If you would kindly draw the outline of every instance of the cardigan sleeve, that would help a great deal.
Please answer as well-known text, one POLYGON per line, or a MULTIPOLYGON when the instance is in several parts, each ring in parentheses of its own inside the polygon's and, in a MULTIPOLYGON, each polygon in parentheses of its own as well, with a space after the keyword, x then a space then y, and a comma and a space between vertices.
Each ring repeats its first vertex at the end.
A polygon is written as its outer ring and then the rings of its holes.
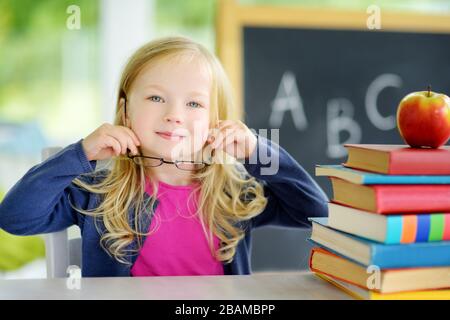
POLYGON ((10 189, 0 204, 0 228, 10 233, 18 235, 29 235, 59 231, 75 224, 81 226, 84 217, 72 208, 71 204, 76 207, 86 209, 90 200, 90 194, 71 183, 73 180, 82 174, 95 171, 96 161, 88 161, 82 146, 82 139, 53 155, 41 163, 34 166, 10 189))
POLYGON ((280 146, 274 142, 257 134, 257 146, 251 156, 244 162, 244 166, 248 173, 259 181, 264 187, 264 194, 268 201, 264 210, 258 215, 253 218, 251 222, 252 227, 256 227, 268 225, 288 227, 308 227, 312 224, 308 221, 308 217, 320 217, 328 215, 328 197, 320 187, 298 162, 285 150, 280 146), (270 164, 270 166, 265 166, 265 164, 270 164))

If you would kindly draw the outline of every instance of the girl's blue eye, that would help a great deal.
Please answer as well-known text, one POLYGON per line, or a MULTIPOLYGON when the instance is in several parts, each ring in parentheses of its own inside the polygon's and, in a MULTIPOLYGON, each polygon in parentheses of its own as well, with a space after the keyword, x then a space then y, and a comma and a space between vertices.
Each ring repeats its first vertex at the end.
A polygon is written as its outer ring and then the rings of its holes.
POLYGON ((153 102, 162 102, 162 98, 158 96, 151 96, 147 99, 153 102))
POLYGON ((194 101, 192 101, 188 103, 188 105, 192 103, 193 104, 195 105, 194 108, 198 108, 202 107, 200 104, 194 101))

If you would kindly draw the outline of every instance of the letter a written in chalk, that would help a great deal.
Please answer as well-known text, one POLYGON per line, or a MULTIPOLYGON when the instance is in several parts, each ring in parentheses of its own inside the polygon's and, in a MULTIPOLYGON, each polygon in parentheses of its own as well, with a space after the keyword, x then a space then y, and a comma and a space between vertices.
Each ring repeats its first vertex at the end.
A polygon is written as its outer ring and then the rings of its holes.
POLYGON ((282 124, 285 112, 290 111, 292 115, 293 121, 297 130, 305 130, 307 127, 307 120, 304 113, 304 109, 301 97, 299 93, 294 73, 290 71, 286 71, 283 75, 275 98, 272 103, 272 108, 269 123, 270 127, 275 128, 280 128, 282 124))

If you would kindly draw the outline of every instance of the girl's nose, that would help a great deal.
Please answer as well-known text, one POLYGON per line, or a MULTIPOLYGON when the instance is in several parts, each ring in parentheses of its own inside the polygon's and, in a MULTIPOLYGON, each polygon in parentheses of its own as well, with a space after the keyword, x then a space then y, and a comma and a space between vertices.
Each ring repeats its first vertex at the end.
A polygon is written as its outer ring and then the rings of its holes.
POLYGON ((165 122, 169 122, 178 124, 182 124, 182 119, 179 115, 173 114, 169 114, 163 117, 165 122))

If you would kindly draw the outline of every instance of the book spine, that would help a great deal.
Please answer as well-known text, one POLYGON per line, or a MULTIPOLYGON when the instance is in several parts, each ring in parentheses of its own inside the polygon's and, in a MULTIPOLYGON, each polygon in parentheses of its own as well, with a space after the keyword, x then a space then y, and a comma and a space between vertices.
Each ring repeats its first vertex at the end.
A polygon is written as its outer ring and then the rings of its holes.
POLYGON ((402 175, 363 175, 361 184, 367 185, 386 184, 403 184, 407 185, 422 184, 450 184, 450 176, 432 176, 430 175, 426 176, 408 175, 410 176, 402 175))
POLYGON ((387 214, 397 213, 445 212, 450 212, 450 185, 410 185, 406 186, 398 185, 376 185, 371 188, 374 188, 376 195, 377 212, 387 214))
POLYGON ((421 242, 448 241, 450 240, 450 214, 437 214, 408 215, 390 216, 387 217, 387 230, 385 244, 403 244, 421 242))
POLYGON ((431 244, 422 243, 410 244, 388 245, 372 245, 372 255, 371 264, 377 266, 381 269, 398 268, 425 267, 450 266, 450 242, 446 241, 444 241, 431 244))
MULTIPOLYGON (((320 247, 318 247, 312 249, 310 257, 309 267, 312 272, 328 276, 329 277, 354 285, 367 290, 367 286, 363 286, 355 282, 350 281, 350 280, 336 275, 330 274, 320 269, 315 268, 313 267, 313 263, 314 255, 319 252, 324 254, 338 257, 340 259, 351 261, 341 256, 332 253, 320 247)), ((380 289, 374 289, 374 291, 380 291, 380 289)))
MULTIPOLYGON (((364 267, 372 266, 376 266, 382 269, 391 269, 429 267, 435 267, 450 266, 450 241, 446 241, 431 243, 397 244, 390 245, 384 244, 369 244, 370 248, 369 261, 360 261, 345 255, 337 251, 311 239, 307 241, 316 246, 321 247, 334 254, 354 262, 364 267)), ((356 240, 359 237, 353 236, 356 240)))
POLYGON ((313 248, 310 253, 309 257, 309 261, 308 262, 310 270, 312 271, 312 263, 313 257, 317 249, 318 248, 313 248))
POLYGON ((441 175, 450 174, 450 161, 449 152, 446 150, 438 150, 438 149, 431 152, 426 152, 429 150, 418 150, 416 153, 412 152, 405 152, 405 150, 399 151, 394 151, 390 153, 389 168, 389 174, 394 174, 399 175, 403 174, 408 175, 408 174, 427 175, 441 175))
POLYGON ((445 223, 444 232, 443 238, 450 241, 450 215, 446 215, 445 219, 445 223))

